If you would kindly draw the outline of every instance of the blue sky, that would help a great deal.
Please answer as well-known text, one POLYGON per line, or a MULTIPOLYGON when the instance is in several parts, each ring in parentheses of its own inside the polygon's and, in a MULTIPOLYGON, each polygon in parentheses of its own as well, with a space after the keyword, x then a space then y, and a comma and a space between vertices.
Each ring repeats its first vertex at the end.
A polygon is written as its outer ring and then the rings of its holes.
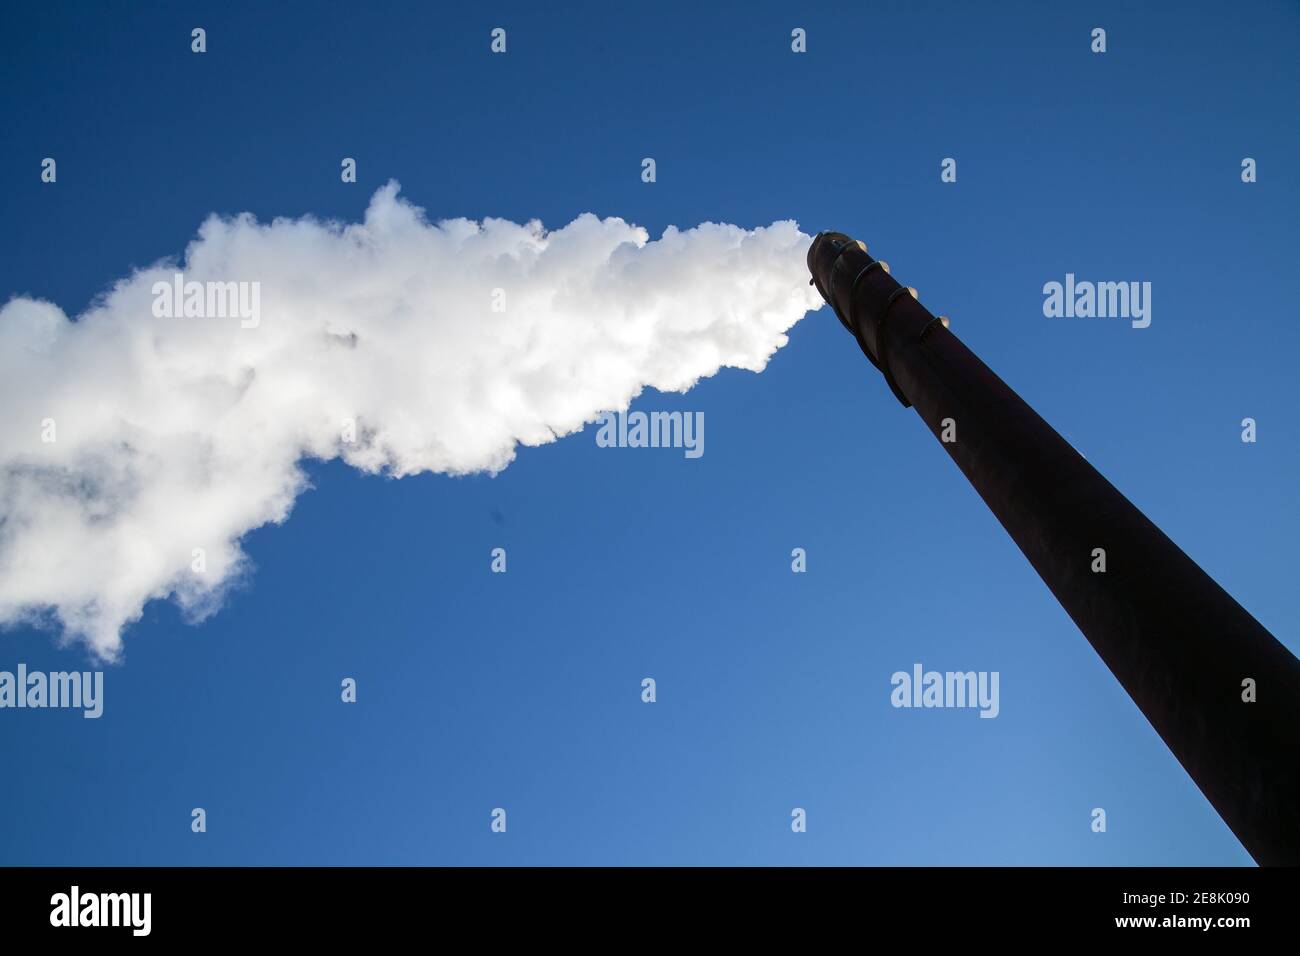
MULTIPOLYGON (((828 309, 805 318, 763 374, 728 369, 684 395, 646 392, 633 407, 705 412, 707 454, 595 447, 594 429, 522 453, 498 477, 367 478, 337 462, 309 467, 314 483, 285 525, 262 528, 244 542, 257 571, 212 620, 190 627, 170 604, 152 603, 106 676, 105 716, 94 722, 64 711, 0 711, 0 862, 30 864, 1250 864, 1244 852, 915 415, 901 408, 828 309), (931 669, 1000 671, 1001 714, 891 708, 889 676, 918 662, 931 669), (508 548, 509 573, 489 574, 491 548, 508 548), (341 677, 358 679, 358 704, 339 702, 341 677), (791 548, 808 549, 808 573, 790 573, 791 548), (190 808, 207 809, 208 833, 190 833, 190 808), (490 810, 508 809, 507 834, 489 832, 490 810), (792 807, 807 808, 808 833, 790 832, 792 807), (657 679, 658 702, 640 702, 642 677, 657 679), (1091 808, 1107 809, 1107 833, 1090 832, 1091 808)), ((498 216, 559 226, 588 211, 661 230, 711 220, 754 227, 785 218, 862 237, 960 337, 1285 644, 1296 651, 1295 480, 1300 468, 1294 268, 1300 11, 1292 3, 1204 4, 1005 4, 996 14, 965 3, 571 5, 562 15, 525 4, 445 10, 429 5, 9 5, 1 41, 0 294, 43 296, 73 315, 129 270, 181 252, 208 213, 360 218, 373 191, 391 177, 433 218, 498 216), (1153 324, 1044 318, 1041 286, 1065 276, 1152 282, 1153 324), (38 181, 43 156, 59 158, 57 186, 38 181), (493 26, 508 29, 508 54, 487 53, 493 26), (339 182, 340 157, 358 158, 358 184, 339 182), (207 28, 209 53, 189 52, 191 27, 207 28), (1108 29, 1108 53, 1089 52, 1092 27, 1108 29), (808 30, 808 54, 790 53, 791 28, 808 30), (940 183, 939 161, 958 159, 958 182, 940 183), (656 157, 658 182, 641 183, 641 157, 656 157), (1241 183, 1240 161, 1258 160, 1259 182, 1241 183), (1244 416, 1258 420, 1258 443, 1239 440, 1244 416)), ((0 669, 89 667, 86 652, 32 628, 0 634, 0 669)))

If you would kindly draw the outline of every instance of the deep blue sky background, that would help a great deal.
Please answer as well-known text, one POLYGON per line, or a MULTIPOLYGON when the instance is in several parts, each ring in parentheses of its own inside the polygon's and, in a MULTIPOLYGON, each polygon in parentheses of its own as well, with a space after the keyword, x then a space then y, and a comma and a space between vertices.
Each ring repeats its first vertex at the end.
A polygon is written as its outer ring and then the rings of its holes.
MULTIPOLYGON (((1246 855, 915 415, 901 409, 827 309, 806 318, 763 375, 728 370, 684 396, 643 395, 635 407, 705 411, 706 454, 596 448, 592 430, 522 454, 499 478, 366 479, 337 464, 321 467, 288 522, 246 540, 257 574, 212 621, 189 628, 168 604, 152 604, 106 679, 106 713, 0 711, 0 862, 33 864, 438 863, 1249 864, 1246 855), (931 668, 1001 671, 1001 716, 891 709, 889 675, 918 661, 931 668), (487 573, 494 546, 509 548, 509 574, 487 573), (341 677, 359 679, 360 703, 339 703, 341 677), (659 703, 640 703, 641 677, 658 679, 659 703), (494 806, 508 808, 509 833, 488 832, 494 806), (809 550, 808 574, 790 573, 792 547, 809 550), (806 807, 810 832, 791 834, 788 814, 806 807), (1092 834, 1088 811, 1107 808, 1109 832, 1092 834), (208 809, 209 833, 189 832, 194 806, 208 809)), ((652 230, 716 219, 753 227, 782 217, 863 237, 959 335, 1291 650, 1300 647, 1295 566, 1300 328, 1295 304, 1300 6, 1290 2, 998 4, 953 3, 494 4, 13 4, 0 12, 0 294, 45 296, 73 314, 129 269, 181 251, 208 212, 359 218, 373 190, 391 177, 434 218, 499 216, 560 226, 584 211, 625 217, 652 230), (1153 282, 1153 325, 1044 319, 1041 286, 1065 275, 1153 282), (491 27, 508 28, 509 53, 488 54, 491 27), (338 181, 342 156, 359 159, 359 184, 338 181), (38 182, 42 157, 58 158, 57 186, 38 182), (191 27, 208 29, 209 53, 189 53, 191 27), (1092 27, 1108 29, 1109 53, 1088 52, 1092 27), (792 27, 808 29, 809 53, 789 52, 792 27), (1240 183, 1242 157, 1258 159, 1259 183, 1240 183), (1259 420, 1258 444, 1240 442, 1242 417, 1259 420), (939 183, 944 156, 958 158, 958 183, 939 183), (658 183, 640 182, 641 157, 657 158, 658 183)), ((0 635, 0 669, 88 667, 85 652, 25 629, 0 635)))

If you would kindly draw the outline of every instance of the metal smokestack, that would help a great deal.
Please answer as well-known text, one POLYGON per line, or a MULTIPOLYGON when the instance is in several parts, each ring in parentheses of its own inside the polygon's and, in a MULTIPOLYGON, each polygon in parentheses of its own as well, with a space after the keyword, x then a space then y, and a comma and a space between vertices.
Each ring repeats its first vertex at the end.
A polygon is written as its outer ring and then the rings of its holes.
POLYGON ((948 429, 952 439, 942 445, 1211 804, 1260 865, 1300 865, 1300 662, 1116 489, 998 377, 853 238, 828 231, 815 237, 806 258, 815 286, 905 407, 912 406, 937 439, 948 429), (1105 549, 1106 572, 1092 572, 1095 548, 1105 549), (1255 680, 1257 701, 1243 702, 1243 680, 1255 680))

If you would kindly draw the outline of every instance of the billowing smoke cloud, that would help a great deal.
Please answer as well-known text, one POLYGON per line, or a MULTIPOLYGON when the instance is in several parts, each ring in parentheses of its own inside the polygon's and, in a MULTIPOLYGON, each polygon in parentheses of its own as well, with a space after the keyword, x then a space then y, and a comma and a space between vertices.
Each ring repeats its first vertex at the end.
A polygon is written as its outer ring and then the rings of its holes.
POLYGON ((496 472, 511 462, 518 445, 540 445, 581 428, 603 411, 621 409, 646 386, 679 392, 726 366, 761 371, 794 323, 822 302, 808 285, 803 259, 809 239, 790 221, 752 230, 709 223, 649 241, 646 231, 623 221, 584 215, 557 231, 495 219, 431 223, 390 184, 376 192, 360 225, 302 219, 260 224, 250 216, 205 221, 181 263, 164 262, 121 281, 74 322, 53 304, 16 297, 0 313, 0 624, 37 621, 107 658, 118 656, 123 628, 139 618, 148 599, 172 597, 192 621, 211 614, 246 565, 239 539, 255 527, 284 520, 305 484, 302 459, 340 457, 359 470, 392 474, 496 472), (209 289, 244 291, 243 312, 219 299, 190 302, 205 317, 185 317, 186 295, 169 304, 177 273, 209 289))

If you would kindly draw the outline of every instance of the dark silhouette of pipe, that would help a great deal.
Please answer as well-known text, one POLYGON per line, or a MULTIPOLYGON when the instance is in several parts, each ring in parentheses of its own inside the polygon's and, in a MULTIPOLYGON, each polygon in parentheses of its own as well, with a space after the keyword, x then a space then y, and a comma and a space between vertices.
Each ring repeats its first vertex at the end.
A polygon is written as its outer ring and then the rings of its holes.
POLYGON ((841 233, 825 232, 815 238, 806 257, 814 284, 903 405, 915 409, 1190 776, 1254 859, 1262 865, 1300 865, 1300 662, 1098 472, 928 310, 856 241, 841 233), (1247 702, 1246 680, 1254 681, 1255 702, 1247 702), (1096 550, 1104 549, 1105 570, 1100 572, 1096 550))

